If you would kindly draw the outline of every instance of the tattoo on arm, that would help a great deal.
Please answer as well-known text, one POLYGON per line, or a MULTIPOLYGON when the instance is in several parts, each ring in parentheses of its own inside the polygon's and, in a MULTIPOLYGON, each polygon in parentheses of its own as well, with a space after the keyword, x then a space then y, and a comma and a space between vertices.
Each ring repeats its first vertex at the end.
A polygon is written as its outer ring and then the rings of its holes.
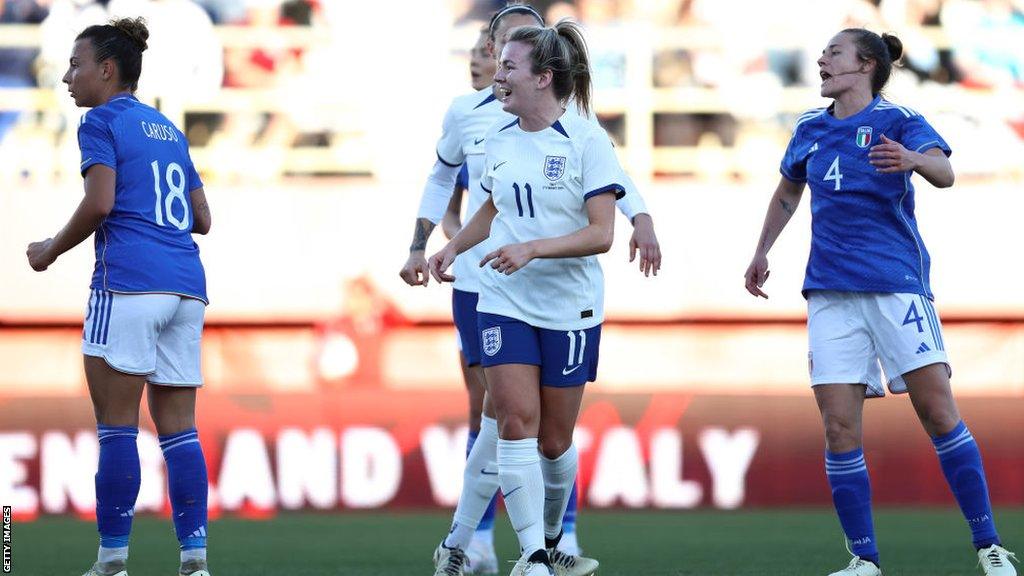
POLYGON ((784 211, 790 216, 794 215, 795 207, 793 206, 783 198, 778 198, 779 202, 784 211))
POLYGON ((435 227, 435 225, 429 219, 423 218, 418 218, 415 225, 413 242, 410 247, 410 251, 420 251, 425 250, 429 237, 435 227))
POLYGON ((208 202, 204 201, 198 205, 196 209, 206 218, 210 218, 210 211, 208 202))

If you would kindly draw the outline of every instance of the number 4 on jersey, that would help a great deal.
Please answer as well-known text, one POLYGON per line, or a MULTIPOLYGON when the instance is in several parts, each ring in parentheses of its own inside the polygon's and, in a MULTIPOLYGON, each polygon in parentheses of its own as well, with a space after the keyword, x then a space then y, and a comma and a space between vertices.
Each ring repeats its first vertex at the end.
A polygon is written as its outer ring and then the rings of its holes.
POLYGON ((824 181, 833 180, 834 182, 834 191, 841 191, 841 181, 843 177, 840 171, 839 157, 838 154, 823 178, 824 181))

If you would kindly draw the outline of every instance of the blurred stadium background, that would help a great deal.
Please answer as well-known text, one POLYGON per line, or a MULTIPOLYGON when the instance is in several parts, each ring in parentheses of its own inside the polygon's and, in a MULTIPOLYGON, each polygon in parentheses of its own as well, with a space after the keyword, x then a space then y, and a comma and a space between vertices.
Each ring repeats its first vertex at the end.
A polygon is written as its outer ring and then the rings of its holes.
MULTIPOLYGON (((12 506, 24 548, 15 550, 15 573, 50 574, 80 566, 42 551, 45 540, 92 553, 89 527, 58 515, 87 519, 93 509, 96 438, 78 348, 93 256, 91 247, 79 246, 45 274, 34 274, 25 262, 24 246, 54 233, 70 214, 81 192, 75 131, 78 115, 60 82, 76 32, 114 16, 145 15, 152 29, 139 94, 184 127, 216 220, 211 236, 199 238, 211 296, 204 345, 205 384, 199 400, 199 428, 210 469, 212 505, 227 536, 278 526, 296 536, 280 555, 332 526, 341 539, 410 529, 411 556, 356 544, 345 550, 355 574, 420 572, 459 492, 465 439, 465 408, 447 287, 408 288, 397 278, 448 100, 469 90, 468 51, 494 2, 479 0, 380 1, 328 0, 0 0, 0 336, 0 503, 12 506)), ((534 2, 552 21, 567 14, 584 22, 596 68, 596 109, 649 204, 665 256, 658 278, 643 278, 627 260, 628 223, 619 222, 616 246, 604 258, 608 313, 599 380, 589 388, 576 438, 581 451, 581 539, 595 554, 627 559, 642 526, 660 526, 674 537, 636 542, 659 547, 645 574, 799 573, 767 563, 753 568, 723 545, 762 541, 781 517, 788 539, 830 551, 814 574, 841 563, 841 532, 828 507, 820 425, 806 374, 805 307, 799 292, 809 241, 809 211, 803 207, 773 251, 769 301, 751 299, 741 283, 794 119, 801 111, 821 104, 815 60, 828 39, 845 26, 863 26, 900 35, 908 56, 888 88, 888 98, 922 112, 951 143, 958 184, 941 191, 916 178, 919 222, 933 259, 933 282, 954 368, 954 388, 985 457, 993 501, 1004 511, 1003 532, 1024 537, 1024 268, 1018 264, 1024 240, 1024 1, 1018 0, 580 0, 534 2)), ((967 543, 932 449, 905 397, 869 401, 864 428, 876 502, 893 509, 879 517, 882 536, 906 525, 933 563, 921 573, 940 574, 946 550, 967 543)), ((144 473, 139 513, 165 514, 163 461, 151 427, 139 437, 144 473)), ((272 546, 216 573, 270 574, 276 554, 272 546)), ((346 560, 328 555, 293 574, 334 573, 346 560)), ((967 572, 970 555, 954 552, 967 572)))

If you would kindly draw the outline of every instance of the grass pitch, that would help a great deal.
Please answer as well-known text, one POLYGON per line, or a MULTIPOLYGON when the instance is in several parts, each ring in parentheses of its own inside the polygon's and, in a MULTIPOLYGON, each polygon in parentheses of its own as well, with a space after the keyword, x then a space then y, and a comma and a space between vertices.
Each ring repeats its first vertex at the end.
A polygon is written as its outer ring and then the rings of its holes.
MULTIPOLYGON (((844 566, 848 560, 838 522, 830 509, 791 510, 651 512, 611 512, 584 510, 580 516, 580 539, 587 553, 601 560, 600 576, 718 576, 745 575, 823 576, 844 566)), ((450 513, 390 514, 283 514, 269 521, 250 521, 227 517, 210 524, 212 576, 430 576, 432 550, 447 531, 450 513)), ((955 509, 884 509, 876 511, 875 522, 886 576, 943 576, 980 574, 966 525, 955 509)), ((13 526, 13 573, 26 576, 80 576, 95 558, 97 538, 93 523, 64 518, 46 518, 13 526)), ((129 570, 130 576, 174 576, 177 566, 177 546, 170 520, 142 516, 134 521, 129 570)), ((1006 547, 1024 553, 1024 508, 996 510, 996 522, 1006 547)), ((496 541, 502 562, 517 557, 514 536, 502 512, 498 514, 496 541)), ((507 574, 512 564, 503 562, 500 574, 507 574)))

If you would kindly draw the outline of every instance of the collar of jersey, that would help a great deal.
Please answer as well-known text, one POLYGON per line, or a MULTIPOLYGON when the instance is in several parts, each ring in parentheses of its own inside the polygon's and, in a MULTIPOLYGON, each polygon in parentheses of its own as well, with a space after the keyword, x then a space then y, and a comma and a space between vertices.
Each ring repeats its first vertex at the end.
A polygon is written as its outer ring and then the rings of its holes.
POLYGON ((834 105, 830 105, 825 114, 826 119, 829 123, 841 125, 860 121, 863 117, 871 112, 878 104, 882 98, 881 94, 878 94, 865 108, 853 115, 843 119, 837 119, 832 113, 834 105))
POLYGON ((135 95, 130 92, 121 92, 112 96, 108 101, 108 103, 124 98, 128 98, 132 100, 138 101, 138 99, 135 95))

